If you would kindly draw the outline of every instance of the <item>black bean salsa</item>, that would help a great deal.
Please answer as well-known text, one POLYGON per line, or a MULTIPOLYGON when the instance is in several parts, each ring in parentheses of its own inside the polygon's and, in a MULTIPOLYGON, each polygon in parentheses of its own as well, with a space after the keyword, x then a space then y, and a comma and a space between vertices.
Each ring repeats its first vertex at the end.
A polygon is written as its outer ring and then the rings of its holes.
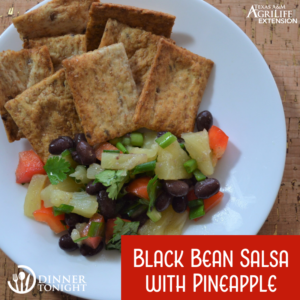
POLYGON ((83 132, 74 137, 62 136, 52 141, 49 146, 50 155, 44 167, 47 175, 33 175, 28 192, 30 198, 33 189, 39 188, 40 200, 25 202, 25 214, 48 224, 55 233, 61 233, 59 240, 60 248, 68 252, 78 250, 84 256, 92 256, 98 253, 104 248, 121 250, 121 235, 152 234, 181 234, 185 223, 188 219, 196 221, 202 218, 208 211, 221 202, 223 194, 220 190, 220 182, 212 176, 218 160, 223 156, 229 139, 224 132, 213 124, 213 117, 209 111, 202 111, 196 118, 196 131, 183 134, 178 138, 170 132, 156 132, 143 129, 95 146, 90 146, 83 132), (46 184, 45 176, 51 184, 46 184), (43 217, 47 213, 47 220, 43 217))

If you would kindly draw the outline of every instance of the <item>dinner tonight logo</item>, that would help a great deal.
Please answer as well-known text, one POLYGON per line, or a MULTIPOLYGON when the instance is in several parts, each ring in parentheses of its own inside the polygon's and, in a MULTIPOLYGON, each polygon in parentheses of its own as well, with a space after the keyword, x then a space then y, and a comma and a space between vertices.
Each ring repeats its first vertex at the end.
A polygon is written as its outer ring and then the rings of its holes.
POLYGON ((285 5, 252 5, 247 16, 247 18, 253 17, 258 20, 259 25, 260 24, 297 24, 298 20, 295 18, 293 18, 293 10, 287 10, 285 9, 285 5))
MULTIPOLYGON (((39 275, 38 278, 39 282, 37 285, 39 291, 47 291, 45 292, 54 291, 60 291, 64 292, 77 291, 85 291, 86 283, 83 275, 61 275, 55 276, 49 275, 47 276, 43 275, 39 275)), ((24 294, 29 292, 35 287, 37 278, 34 272, 31 268, 24 265, 19 265, 18 268, 30 272, 30 274, 26 274, 26 273, 22 271, 17 274, 13 274, 12 278, 14 282, 8 281, 8 285, 12 291, 18 294, 24 294), (29 287, 30 278, 34 279, 29 287)))

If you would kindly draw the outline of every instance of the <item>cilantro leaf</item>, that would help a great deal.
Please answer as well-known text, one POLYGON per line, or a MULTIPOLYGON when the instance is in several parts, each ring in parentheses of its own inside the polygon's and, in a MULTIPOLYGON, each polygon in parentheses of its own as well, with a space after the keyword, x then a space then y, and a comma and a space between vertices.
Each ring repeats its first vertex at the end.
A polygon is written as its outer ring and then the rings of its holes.
POLYGON ((149 200, 149 205, 148 212, 151 212, 153 209, 155 203, 156 197, 157 185, 158 187, 159 181, 157 175, 155 177, 150 180, 147 186, 147 191, 149 196, 150 202, 149 200))
POLYGON ((125 183, 129 181, 129 177, 126 170, 120 170, 116 171, 112 170, 105 170, 95 176, 95 182, 100 182, 105 186, 110 186, 107 190, 109 198, 113 199, 113 200, 117 199, 118 195, 122 188, 125 183))
POLYGON ((105 186, 110 186, 112 184, 116 174, 116 171, 112 170, 105 170, 95 175, 95 181, 96 183, 100 182, 105 186))
POLYGON ((115 224, 112 238, 109 242, 106 247, 107 250, 111 250, 116 249, 121 251, 121 236, 124 235, 137 235, 138 228, 140 223, 138 222, 126 222, 119 218, 117 218, 114 223, 115 224))
POLYGON ((70 171, 70 163, 66 161, 66 160, 62 158, 57 156, 53 156, 48 159, 44 167, 45 170, 47 174, 52 185, 56 185, 60 182, 64 181, 67 177, 67 175, 70 171))

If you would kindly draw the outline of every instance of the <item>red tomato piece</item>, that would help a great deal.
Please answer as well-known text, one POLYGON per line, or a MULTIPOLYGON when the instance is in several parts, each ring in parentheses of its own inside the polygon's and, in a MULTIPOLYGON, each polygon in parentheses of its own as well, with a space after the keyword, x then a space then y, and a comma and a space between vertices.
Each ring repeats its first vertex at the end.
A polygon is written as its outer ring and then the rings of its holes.
POLYGON ((92 222, 97 222, 102 223, 102 225, 100 229, 100 231, 97 236, 93 237, 88 237, 87 239, 83 240, 83 243, 89 246, 94 249, 96 249, 102 240, 104 235, 105 220, 104 220, 103 216, 97 213, 90 218, 89 222, 86 226, 82 231, 80 234, 82 238, 88 235, 88 233, 90 226, 92 222))
POLYGON ((29 183, 34 175, 37 174, 46 174, 46 172, 43 167, 44 167, 44 164, 40 158, 33 150, 28 150, 30 151, 24 151, 19 153, 19 163, 16 172, 16 182, 19 183, 29 183))
MULTIPOLYGON (((205 214, 210 211, 210 210, 216 206, 221 202, 224 195, 225 194, 219 191, 218 193, 211 197, 202 201, 204 201, 204 206, 205 214)), ((194 221, 197 221, 203 217, 199 217, 199 218, 194 219, 194 221)), ((191 200, 196 200, 194 199, 193 199, 191 200)), ((189 201, 191 201, 190 199, 189 201)))
POLYGON ((194 189, 191 189, 187 195, 187 197, 188 201, 192 201, 198 199, 195 194, 194 189))
POLYGON ((143 198, 149 200, 147 189, 148 184, 151 179, 150 177, 141 177, 143 178, 139 178, 131 182, 127 188, 127 192, 131 194, 135 195, 141 198, 143 198))
POLYGON ((228 142, 229 137, 219 128, 215 126, 212 126, 209 131, 209 138, 210 148, 212 149, 213 153, 216 157, 216 158, 220 159, 223 155, 226 149, 228 142))
POLYGON ((54 216, 53 209, 52 207, 46 208, 44 207, 44 203, 42 200, 41 205, 41 209, 37 210, 33 212, 34 219, 40 222, 42 222, 47 223, 50 228, 57 234, 66 230, 66 227, 61 223, 63 222, 60 222, 65 220, 65 216, 64 214, 56 216, 54 216))

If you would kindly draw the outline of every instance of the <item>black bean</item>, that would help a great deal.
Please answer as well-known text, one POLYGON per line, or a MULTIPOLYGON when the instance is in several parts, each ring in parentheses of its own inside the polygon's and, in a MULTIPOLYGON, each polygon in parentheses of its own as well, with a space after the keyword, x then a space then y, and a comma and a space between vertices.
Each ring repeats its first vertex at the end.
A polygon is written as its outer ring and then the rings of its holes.
POLYGON ((101 214, 105 219, 115 218, 113 217, 115 217, 117 213, 116 208, 116 201, 111 199, 108 197, 108 193, 104 190, 100 191, 97 197, 97 200, 101 214))
POLYGON ((80 247, 80 251, 81 255, 86 256, 93 256, 97 254, 103 249, 104 243, 102 240, 96 249, 94 249, 92 248, 85 244, 84 244, 80 247))
POLYGON ((156 200, 155 205, 156 208, 158 212, 161 212, 167 209, 171 203, 173 198, 174 197, 166 192, 164 192, 160 194, 156 200))
POLYGON ((76 148, 77 144, 81 141, 83 141, 87 142, 86 138, 84 134, 85 133, 80 133, 82 134, 76 134, 74 138, 74 145, 76 148))
POLYGON ((81 159, 78 154, 77 151, 73 151, 71 152, 72 158, 73 160, 79 164, 83 165, 82 164, 82 163, 81 159))
POLYGON ((188 206, 188 200, 186 196, 183 197, 177 197, 173 198, 172 204, 173 210, 177 213, 184 213, 188 206))
POLYGON ((171 195, 175 197, 181 197, 187 195, 189 191, 189 186, 186 182, 178 180, 165 180, 164 183, 165 190, 171 195))
POLYGON ((82 217, 74 213, 68 213, 70 214, 65 214, 65 221, 66 225, 74 227, 77 223, 81 223, 82 221, 82 217))
POLYGON ((213 119, 212 114, 208 111, 203 111, 199 113, 196 119, 196 123, 198 131, 203 131, 205 128, 207 131, 212 127, 213 123, 213 119))
POLYGON ((62 236, 61 236, 59 240, 59 245, 61 249, 69 252, 72 251, 76 250, 78 247, 79 246, 75 243, 73 241, 70 235, 71 234, 66 234, 62 236))
POLYGON ((197 183, 196 183, 194 191, 195 191, 195 194, 198 199, 205 199, 209 198, 219 192, 220 188, 220 184, 218 180, 213 178, 209 178, 205 180, 197 183))
POLYGON ((59 155, 64 151, 73 147, 73 141, 70 137, 64 136, 62 136, 52 141, 49 146, 49 152, 54 155, 59 155))
POLYGON ((86 192, 90 195, 97 195, 101 190, 105 190, 106 188, 103 184, 99 182, 94 184, 94 180, 93 180, 89 182, 86 187, 86 192))
POLYGON ((96 157, 92 147, 86 142, 85 141, 81 141, 77 144, 76 149, 77 153, 79 156, 83 165, 89 165, 96 162, 96 157))

